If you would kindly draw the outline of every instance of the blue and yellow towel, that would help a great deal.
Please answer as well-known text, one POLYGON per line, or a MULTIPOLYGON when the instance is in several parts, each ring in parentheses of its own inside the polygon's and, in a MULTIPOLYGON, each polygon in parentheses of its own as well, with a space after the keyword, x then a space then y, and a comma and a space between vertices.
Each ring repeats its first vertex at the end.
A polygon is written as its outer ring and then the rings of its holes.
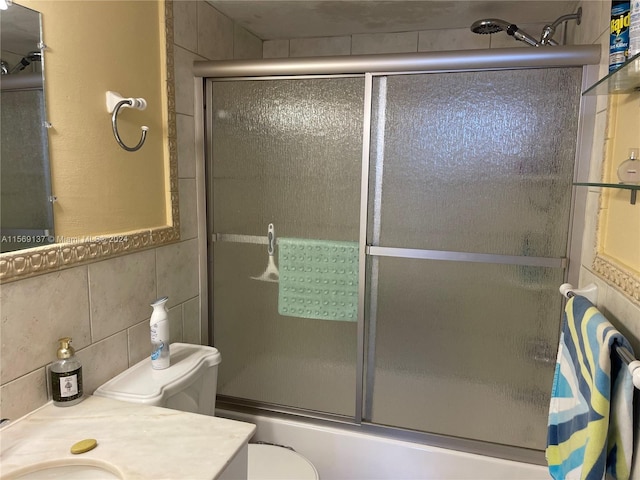
POLYGON ((280 276, 279 283, 278 311, 282 315, 314 319, 352 321, 357 321, 358 305, 359 245, 353 242, 285 238, 278 239, 278 249, 280 276))
POLYGON ((568 300, 565 310, 550 404, 546 455, 552 477, 556 480, 580 479, 589 480, 603 480, 606 472, 619 480, 629 479, 633 444, 633 433, 632 426, 634 389, 630 372, 613 349, 614 345, 623 346, 633 352, 628 342, 585 297, 575 296, 568 300))

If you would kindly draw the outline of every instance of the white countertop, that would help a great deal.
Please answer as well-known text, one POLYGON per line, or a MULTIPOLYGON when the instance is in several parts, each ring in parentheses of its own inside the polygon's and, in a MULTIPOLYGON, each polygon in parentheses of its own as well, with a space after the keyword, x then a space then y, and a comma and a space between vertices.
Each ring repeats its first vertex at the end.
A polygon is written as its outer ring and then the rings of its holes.
POLYGON ((217 478, 254 433, 256 428, 253 424, 157 407, 141 405, 99 397, 90 396, 78 404, 70 407, 57 407, 50 403, 0 429, 0 472, 3 476, 28 465, 55 460, 77 461, 80 457, 89 461, 106 462, 118 469, 121 476, 127 479, 184 479, 192 480, 217 478), (98 446, 91 451, 78 455, 70 454, 72 444, 87 438, 97 439, 98 446))

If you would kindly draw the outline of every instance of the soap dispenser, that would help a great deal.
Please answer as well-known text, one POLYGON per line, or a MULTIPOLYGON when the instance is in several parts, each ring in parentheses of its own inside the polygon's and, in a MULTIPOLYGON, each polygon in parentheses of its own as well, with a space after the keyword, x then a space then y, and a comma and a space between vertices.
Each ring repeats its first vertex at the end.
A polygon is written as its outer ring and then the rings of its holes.
POLYGON ((82 401, 83 391, 82 368, 81 364, 75 356, 75 350, 71 346, 72 338, 68 337, 63 337, 58 340, 59 346, 57 353, 58 360, 51 365, 50 372, 51 388, 53 400, 53 404, 57 406, 72 406, 82 401))

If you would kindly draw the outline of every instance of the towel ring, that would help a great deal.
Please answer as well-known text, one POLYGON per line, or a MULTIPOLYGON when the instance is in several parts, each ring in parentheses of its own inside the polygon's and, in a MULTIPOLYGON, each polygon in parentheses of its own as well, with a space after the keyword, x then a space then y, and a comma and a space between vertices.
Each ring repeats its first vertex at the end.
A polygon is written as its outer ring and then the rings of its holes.
POLYGON ((117 142, 123 149, 127 151, 132 152, 139 150, 143 145, 146 139, 147 131, 150 129, 146 126, 141 126, 142 133, 141 137, 137 145, 133 147, 130 147, 125 144, 120 137, 117 126, 117 116, 120 110, 123 106, 127 106, 132 107, 134 103, 130 100, 122 100, 116 104, 112 116, 112 127, 115 138, 117 142))
POLYGON ((117 118, 121 108, 134 108, 140 110, 144 110, 148 104, 144 98, 123 98, 119 93, 108 91, 106 95, 107 99, 107 108, 110 113, 112 112, 111 120, 113 133, 118 144, 125 150, 130 152, 134 152, 140 149, 144 144, 149 127, 145 126, 141 126, 142 134, 138 144, 132 147, 127 146, 122 140, 118 131, 117 122, 117 118))

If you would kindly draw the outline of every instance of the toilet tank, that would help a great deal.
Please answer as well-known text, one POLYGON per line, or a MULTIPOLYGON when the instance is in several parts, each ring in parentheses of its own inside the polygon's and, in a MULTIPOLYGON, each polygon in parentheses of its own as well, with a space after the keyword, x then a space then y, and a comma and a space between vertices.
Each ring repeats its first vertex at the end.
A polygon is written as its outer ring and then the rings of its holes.
POLYGON ((148 357, 102 385, 95 391, 94 395, 130 402, 164 407, 189 412, 214 416, 218 368, 222 356, 215 347, 181 343, 172 343, 170 347, 171 360, 169 369, 154 370, 148 357))

